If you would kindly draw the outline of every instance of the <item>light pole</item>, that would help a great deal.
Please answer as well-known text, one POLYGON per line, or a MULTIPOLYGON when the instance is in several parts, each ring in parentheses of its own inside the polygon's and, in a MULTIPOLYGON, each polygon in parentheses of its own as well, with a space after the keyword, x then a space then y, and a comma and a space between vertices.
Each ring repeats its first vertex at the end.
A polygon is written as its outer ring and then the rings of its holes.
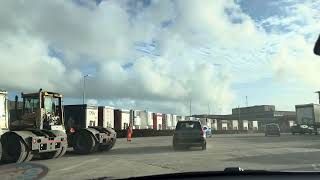
POLYGON ((320 103, 320 91, 319 91, 314 92, 318 94, 319 101, 319 105, 320 103))
POLYGON ((85 83, 86 77, 90 76, 87 74, 83 76, 83 104, 85 104, 85 90, 86 86, 85 88, 86 84, 85 83))

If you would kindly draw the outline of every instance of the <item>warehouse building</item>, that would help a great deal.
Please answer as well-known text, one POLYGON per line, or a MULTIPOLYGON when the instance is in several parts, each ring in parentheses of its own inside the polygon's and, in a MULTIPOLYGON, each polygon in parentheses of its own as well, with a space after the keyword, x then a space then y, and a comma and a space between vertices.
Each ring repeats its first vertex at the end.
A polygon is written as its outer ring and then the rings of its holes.
POLYGON ((272 123, 277 123, 280 125, 280 129, 285 132, 289 131, 294 122, 296 118, 296 114, 295 111, 277 111, 274 105, 258 105, 254 106, 236 108, 233 108, 231 114, 223 115, 193 115, 193 117, 200 118, 207 118, 216 120, 212 122, 212 129, 221 130, 252 130, 254 131, 261 130, 265 124, 272 123))

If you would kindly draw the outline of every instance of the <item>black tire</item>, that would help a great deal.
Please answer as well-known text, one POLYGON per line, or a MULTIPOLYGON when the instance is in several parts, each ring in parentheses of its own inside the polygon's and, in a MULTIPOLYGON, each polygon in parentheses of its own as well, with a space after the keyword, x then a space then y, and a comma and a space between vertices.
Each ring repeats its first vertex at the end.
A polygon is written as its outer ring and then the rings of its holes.
POLYGON ((33 151, 27 151, 27 153, 26 157, 24 161, 25 162, 31 161, 34 155, 32 152, 33 151))
POLYGON ((113 139, 111 143, 106 145, 100 145, 98 150, 101 151, 110 151, 108 150, 112 149, 116 142, 116 139, 113 139))
POLYGON ((65 155, 65 154, 67 150, 68 146, 62 146, 62 148, 61 153, 56 157, 59 158, 65 155))
POLYGON ((3 152, 2 149, 2 144, 0 140, 0 160, 1 162, 3 152))
POLYGON ((206 150, 206 143, 204 143, 201 148, 203 149, 201 150, 206 150))
POLYGON ((52 159, 57 158, 57 156, 61 153, 62 149, 59 149, 59 150, 51 152, 40 153, 39 155, 41 159, 52 159))
POLYGON ((88 154, 94 152, 96 149, 96 143, 94 138, 90 133, 83 131, 81 131, 76 133, 73 142, 73 148, 76 153, 81 154, 88 154))
POLYGON ((14 134, 9 134, 4 138, 2 143, 3 147, 2 161, 6 163, 20 163, 24 161, 26 159, 27 153, 26 148, 27 150, 27 148, 23 141, 18 135, 14 134))

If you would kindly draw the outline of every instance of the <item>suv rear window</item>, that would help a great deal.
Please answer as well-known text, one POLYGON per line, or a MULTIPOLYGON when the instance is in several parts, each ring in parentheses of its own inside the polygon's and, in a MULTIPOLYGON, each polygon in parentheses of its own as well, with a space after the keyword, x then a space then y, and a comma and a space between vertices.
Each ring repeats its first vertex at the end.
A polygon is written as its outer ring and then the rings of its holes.
POLYGON ((178 122, 177 127, 176 125, 176 130, 192 129, 201 129, 201 126, 199 122, 178 122))

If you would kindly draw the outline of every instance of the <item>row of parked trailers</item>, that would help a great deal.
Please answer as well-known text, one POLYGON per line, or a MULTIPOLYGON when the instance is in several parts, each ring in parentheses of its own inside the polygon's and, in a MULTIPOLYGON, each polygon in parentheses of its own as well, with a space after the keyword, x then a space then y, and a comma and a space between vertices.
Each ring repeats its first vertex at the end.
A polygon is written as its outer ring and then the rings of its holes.
MULTIPOLYGON (((178 121, 191 120, 196 120, 200 121, 202 125, 206 125, 214 130, 258 130, 258 122, 256 121, 240 120, 242 121, 234 120, 220 120, 204 118, 196 118, 192 117, 175 115, 171 114, 157 113, 144 110, 138 110, 116 109, 114 107, 106 106, 93 106, 84 104, 86 105, 65 105, 64 109, 65 113, 65 125, 67 129, 70 126, 67 124, 75 124, 74 119, 85 118, 85 120, 80 122, 86 122, 87 125, 92 126, 110 127, 116 130, 121 130, 126 129, 131 123, 134 129, 145 129, 168 130, 174 129, 178 121), (95 124, 96 121, 99 124, 95 124)), ((81 128, 81 123, 77 125, 81 128)))
MULTIPOLYGON (((85 122, 90 126, 97 126, 108 127, 112 128, 116 130, 121 130, 126 129, 131 123, 134 129, 152 129, 163 130, 174 129, 177 123, 177 121, 186 119, 182 116, 179 116, 170 114, 156 113, 148 111, 131 110, 123 109, 116 109, 112 107, 108 106, 93 106, 85 104, 83 105, 64 105, 65 117, 65 125, 67 129, 69 124, 74 124, 74 119, 85 118, 85 121, 80 122, 85 122), (98 119, 98 124, 95 124, 95 119, 98 119)), ((81 127, 80 123, 78 126, 81 127)))

